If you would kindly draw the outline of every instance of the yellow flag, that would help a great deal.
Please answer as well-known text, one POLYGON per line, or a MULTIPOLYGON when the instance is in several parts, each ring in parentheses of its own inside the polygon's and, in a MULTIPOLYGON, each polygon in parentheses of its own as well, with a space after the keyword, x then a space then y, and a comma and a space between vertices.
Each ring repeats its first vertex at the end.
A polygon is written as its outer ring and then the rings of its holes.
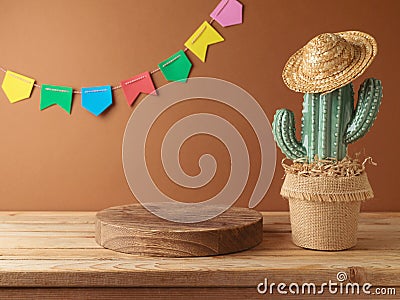
POLYGON ((205 62, 207 50, 208 46, 212 44, 218 43, 224 41, 224 39, 206 20, 194 33, 186 42, 184 45, 193 53, 203 62, 205 62))
POLYGON ((26 99, 30 97, 33 87, 35 80, 14 72, 10 71, 6 71, 6 73, 2 84, 2 88, 10 102, 12 103, 26 99))

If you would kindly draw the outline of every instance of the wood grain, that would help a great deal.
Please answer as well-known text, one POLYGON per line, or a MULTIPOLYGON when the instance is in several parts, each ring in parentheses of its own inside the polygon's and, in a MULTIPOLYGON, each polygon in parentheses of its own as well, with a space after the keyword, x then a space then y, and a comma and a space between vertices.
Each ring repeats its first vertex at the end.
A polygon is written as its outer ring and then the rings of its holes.
MULTIPOLYGON (((228 299, 232 300, 255 299, 305 299, 308 295, 294 295, 290 294, 284 295, 280 295, 275 292, 274 294, 258 294, 255 288, 218 287, 216 288, 197 288, 195 291, 191 288, 138 288, 134 289, 128 288, 36 288, 16 289, 8 288, 0 289, 0 300, 4 295, 8 300, 35 299, 52 299, 56 300, 81 299, 111 300, 120 299, 133 299, 137 300, 142 299, 147 300, 151 299, 192 300, 228 299)), ((372 295, 345 295, 335 294, 332 299, 346 299, 359 300, 374 299, 372 295)), ((327 299, 328 291, 321 295, 309 295, 314 300, 320 300, 327 299)), ((381 296, 382 299, 399 299, 394 296, 381 296)))
MULTIPOLYGON (((108 208, 96 214, 96 227, 95 238, 97 243, 105 248, 124 253, 157 256, 182 257, 219 255, 241 251, 255 246, 261 242, 263 237, 263 226, 262 215, 257 211, 245 208, 233 207, 216 217, 202 222, 194 223, 177 223, 160 218, 151 213, 139 204, 133 204, 108 208)), ((157 205, 152 208, 158 210, 161 206, 157 205)))
MULTIPOLYGON (((95 213, 91 212, 0 212, 0 299, 70 299, 74 298, 85 299, 211 299, 215 298, 224 299, 276 299, 278 295, 258 295, 256 291, 257 284, 266 278, 272 282, 297 283, 312 282, 318 285, 336 279, 336 274, 340 271, 346 272, 350 282, 369 282, 375 287, 395 287, 400 294, 400 213, 361 213, 359 232, 359 240, 357 246, 349 250, 340 252, 327 252, 306 250, 295 246, 291 242, 289 217, 287 213, 263 213, 263 242, 252 249, 232 254, 206 257, 173 258, 163 257, 147 257, 116 252, 101 247, 94 241, 95 213)), ((370 295, 354 296, 350 299, 375 299, 370 295)), ((289 296, 284 298, 304 299, 305 296, 289 296)), ((396 296, 381 296, 382 299, 396 299, 396 296)), ((312 296, 313 299, 325 299, 328 294, 324 296, 312 296)), ((338 295, 333 298, 350 298, 338 295)))

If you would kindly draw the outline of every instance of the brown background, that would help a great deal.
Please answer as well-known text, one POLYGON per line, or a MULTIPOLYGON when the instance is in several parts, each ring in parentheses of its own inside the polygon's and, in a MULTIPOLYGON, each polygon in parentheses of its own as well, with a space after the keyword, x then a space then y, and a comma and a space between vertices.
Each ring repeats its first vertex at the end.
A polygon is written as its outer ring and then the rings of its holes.
MULTIPOLYGON (((374 76, 382 80, 384 87, 384 100, 377 120, 369 135, 350 147, 351 153, 364 151, 378 163, 378 167, 368 166, 369 177, 377 197, 364 205, 365 210, 400 211, 398 179, 399 120, 398 78, 400 41, 398 37, 400 1, 351 1, 347 0, 325 1, 316 0, 296 1, 280 1, 243 0, 245 11, 243 25, 224 28, 215 23, 215 28, 223 35, 226 41, 210 48, 207 61, 204 65, 192 53, 187 54, 194 64, 191 76, 203 76, 220 78, 234 83, 245 89, 257 99, 271 122, 276 109, 283 107, 293 110, 300 121, 302 96, 287 89, 281 79, 282 68, 290 55, 318 33, 351 30, 360 30, 372 34, 378 41, 379 53, 373 64, 355 85, 357 89, 363 79, 374 76)), ((72 86, 77 89, 83 86, 115 84, 138 73, 155 68, 156 64, 182 48, 185 41, 217 5, 218 0, 170 0, 122 1, 100 0, 64 0, 12 1, 0 0, 0 65, 36 79, 39 84, 46 83, 72 86)), ((94 210, 135 201, 124 178, 121 159, 122 138, 127 121, 134 107, 128 107, 120 90, 114 93, 115 105, 101 117, 95 117, 80 107, 80 97, 75 97, 71 117, 58 106, 39 112, 39 90, 35 89, 31 99, 11 105, 0 91, 0 181, 0 210, 94 210)), ((214 110, 234 122, 245 136, 251 150, 252 174, 238 205, 244 206, 254 186, 259 160, 255 139, 240 117, 233 112, 204 101, 194 101, 192 105, 173 107, 153 131, 155 137, 160 136, 166 125, 193 110, 214 110)), ((226 169, 219 169, 215 183, 195 192, 179 190, 163 177, 158 157, 159 142, 156 137, 149 142, 150 167, 159 185, 168 194, 175 194, 181 201, 197 201, 214 194, 223 186, 228 174, 226 169)), ((190 173, 196 174, 198 156, 210 148, 221 165, 227 161, 226 152, 222 144, 203 136, 188 142, 183 149, 181 159, 184 168, 190 173)), ((273 183, 265 199, 257 208, 261 210, 287 210, 287 203, 278 196, 283 172, 279 165, 282 155, 278 149, 277 169, 273 183)), ((162 74, 158 73, 153 77, 157 86, 166 84, 162 74)))

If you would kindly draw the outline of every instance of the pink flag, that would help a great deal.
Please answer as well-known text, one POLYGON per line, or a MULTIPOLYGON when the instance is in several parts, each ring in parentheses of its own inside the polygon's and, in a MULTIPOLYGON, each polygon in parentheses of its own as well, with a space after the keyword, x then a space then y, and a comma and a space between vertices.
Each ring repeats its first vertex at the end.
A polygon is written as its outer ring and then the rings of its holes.
POLYGON ((213 11, 210 16, 218 22, 221 26, 225 27, 242 23, 243 13, 243 5, 239 1, 235 0, 222 0, 213 11))
POLYGON ((149 72, 144 72, 121 82, 121 86, 124 92, 127 101, 129 105, 132 105, 141 92, 142 93, 157 95, 151 76, 149 72))

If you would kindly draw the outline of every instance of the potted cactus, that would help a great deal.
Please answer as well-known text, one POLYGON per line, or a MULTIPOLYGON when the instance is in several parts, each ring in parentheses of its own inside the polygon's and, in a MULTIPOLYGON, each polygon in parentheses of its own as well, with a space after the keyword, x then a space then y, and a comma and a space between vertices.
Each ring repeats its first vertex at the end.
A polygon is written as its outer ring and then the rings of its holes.
POLYGON ((280 194, 289 201, 293 243, 301 247, 320 250, 342 250, 355 246, 360 205, 362 201, 374 197, 363 165, 347 157, 347 146, 364 136, 372 126, 379 110, 382 96, 382 86, 379 80, 371 78, 364 81, 359 90, 357 103, 354 109, 354 94, 352 80, 361 75, 376 54, 376 42, 372 37, 364 33, 351 31, 342 33, 319 35, 292 56, 286 65, 283 74, 283 79, 290 89, 305 92, 302 113, 301 141, 297 141, 293 111, 281 109, 276 112, 273 124, 273 133, 277 144, 287 158, 293 160, 294 164, 286 169, 285 179, 280 194))

